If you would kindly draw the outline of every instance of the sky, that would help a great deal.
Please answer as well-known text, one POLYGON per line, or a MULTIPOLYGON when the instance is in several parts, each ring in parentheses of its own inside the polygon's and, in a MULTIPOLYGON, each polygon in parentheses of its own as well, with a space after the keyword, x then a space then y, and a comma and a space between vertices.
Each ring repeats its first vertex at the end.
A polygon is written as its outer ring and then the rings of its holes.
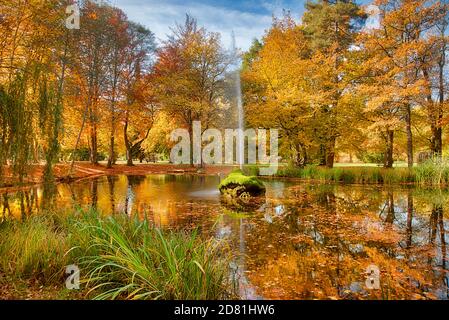
MULTIPOLYGON (((147 27, 155 34, 159 42, 165 39, 170 30, 176 23, 182 24, 185 19, 185 15, 189 14, 197 19, 200 26, 204 26, 207 30, 221 33, 222 42, 225 47, 231 48, 231 34, 234 30, 236 41, 236 46, 246 51, 254 38, 261 38, 272 22, 272 16, 281 16, 284 9, 289 10, 294 18, 299 20, 304 11, 305 0, 222 0, 218 1, 210 0, 109 0, 110 3, 122 9, 130 19, 147 27)), ((362 3, 369 3, 369 0, 358 0, 362 3)))

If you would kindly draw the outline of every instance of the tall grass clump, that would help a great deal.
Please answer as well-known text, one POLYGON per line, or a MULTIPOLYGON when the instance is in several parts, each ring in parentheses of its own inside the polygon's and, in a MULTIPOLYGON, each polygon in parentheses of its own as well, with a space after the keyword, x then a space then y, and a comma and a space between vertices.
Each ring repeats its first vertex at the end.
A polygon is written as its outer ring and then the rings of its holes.
POLYGON ((81 256, 79 262, 82 269, 83 281, 96 299, 218 299, 228 297, 229 257, 221 244, 214 240, 202 240, 196 232, 189 233, 185 232, 163 231, 149 225, 147 221, 130 220, 126 218, 93 219, 88 217, 74 223, 75 231, 83 237, 85 233, 89 234, 89 246, 74 248, 72 253, 76 256, 81 256))
POLYGON ((449 159, 442 157, 434 157, 427 160, 419 165, 415 168, 416 182, 422 185, 436 185, 445 184, 449 183, 449 159))
POLYGON ((406 168, 401 168, 387 169, 375 167, 344 167, 328 168, 310 165, 303 168, 286 167, 279 169, 276 176, 283 177, 287 177, 300 178, 306 180, 315 180, 323 182, 330 182, 350 184, 386 184, 413 183, 415 180, 415 174, 414 170, 406 168))
POLYGON ((22 222, 20 221, 8 221, 0 224, 0 271, 9 276, 23 279, 32 278, 38 279, 44 283, 59 281, 63 278, 65 266, 69 263, 65 254, 70 248, 65 231, 59 228, 51 217, 38 216, 34 216, 22 222))
POLYGON ((230 252, 225 244, 213 239, 205 239, 196 232, 178 231, 164 231, 153 226, 147 220, 141 221, 124 216, 104 217, 92 210, 87 212, 80 212, 64 216, 47 213, 29 217, 23 221, 8 221, 0 223, 0 275, 9 281, 29 280, 65 290, 65 267, 73 264, 80 267, 81 287, 86 298, 103 299, 210 299, 233 298, 230 264, 230 252))

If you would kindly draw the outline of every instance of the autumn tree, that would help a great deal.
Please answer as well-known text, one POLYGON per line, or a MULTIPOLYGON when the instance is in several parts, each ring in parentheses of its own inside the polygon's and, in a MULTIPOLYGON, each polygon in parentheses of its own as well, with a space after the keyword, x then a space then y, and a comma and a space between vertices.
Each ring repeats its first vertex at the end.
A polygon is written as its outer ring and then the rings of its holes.
MULTIPOLYGON (((362 42, 361 46, 367 55, 366 66, 368 70, 368 85, 364 87, 370 92, 368 104, 375 108, 386 111, 394 109, 398 118, 404 121, 407 140, 407 152, 408 166, 412 167, 414 162, 412 126, 412 109, 422 104, 420 97, 427 92, 427 104, 433 104, 432 99, 428 96, 432 94, 428 69, 423 63, 429 55, 429 49, 437 42, 431 41, 432 45, 429 46, 427 37, 438 21, 441 21, 441 5, 432 1, 400 1, 380 0, 375 3, 380 7, 381 15, 380 28, 367 31, 361 35, 362 42)), ((391 156, 393 133, 391 129, 387 129, 387 148, 386 157, 391 156)), ((437 136, 436 124, 440 116, 428 115, 434 129, 433 134, 437 136)), ((393 159, 386 159, 386 166, 391 167, 393 159)), ((438 140, 435 136, 432 140, 438 140)))
MULTIPOLYGON (((106 91, 109 67, 109 62, 106 58, 112 50, 111 45, 109 22, 115 17, 114 9, 106 5, 101 5, 91 1, 86 1, 81 9, 81 23, 82 27, 77 34, 78 38, 75 40, 77 44, 77 55, 78 59, 74 68, 79 75, 79 86, 84 102, 83 118, 87 118, 86 119, 80 129, 80 135, 83 130, 85 121, 88 125, 89 135, 90 162, 94 164, 98 163, 98 124, 101 116, 99 112, 101 98, 106 91)), ((75 149, 77 149, 79 143, 78 139, 75 149)))
POLYGON ((129 166, 133 165, 133 159, 141 149, 142 144, 148 136, 154 122, 156 114, 159 108, 154 97, 154 85, 150 72, 152 67, 150 57, 155 48, 154 39, 154 35, 148 30, 142 26, 134 23, 129 23, 128 32, 129 43, 126 49, 126 54, 124 84, 124 99, 122 104, 123 112, 123 132, 124 142, 126 149, 126 159, 129 166))
POLYGON ((115 162, 116 156, 115 148, 117 124, 120 113, 120 108, 117 106, 124 97, 124 89, 125 85, 124 81, 127 64, 127 53, 129 53, 130 39, 128 31, 129 26, 129 22, 124 14, 121 10, 116 9, 113 13, 109 20, 109 24, 111 27, 108 31, 110 44, 109 46, 111 49, 107 57, 108 67, 106 78, 105 96, 108 104, 109 104, 110 122, 109 145, 109 154, 107 166, 110 169, 115 162))
POLYGON ((307 1, 306 10, 303 17, 304 32, 310 43, 311 53, 316 63, 322 65, 321 74, 318 75, 318 79, 321 83, 317 92, 318 96, 316 100, 320 102, 320 115, 322 126, 316 131, 321 143, 321 164, 333 168, 337 138, 341 136, 342 122, 338 122, 341 107, 341 99, 347 88, 353 85, 353 79, 346 69, 351 62, 351 50, 357 34, 360 30, 366 17, 360 6, 351 0, 344 0, 326 1, 320 0, 318 1, 307 1))
POLYGON ((46 161, 44 180, 53 182, 52 168, 58 157, 60 136, 62 129, 63 98, 71 35, 62 23, 67 2, 61 1, 37 1, 29 3, 6 1, 1 4, 1 16, 0 31, 2 35, 0 54, 0 161, 1 166, 7 163, 11 164, 21 183, 26 171, 26 166, 31 160, 38 161, 38 152, 42 152, 46 161))
POLYGON ((332 166, 334 161, 336 137, 356 136, 353 132, 357 126, 346 126, 349 121, 357 122, 362 103, 355 91, 354 69, 358 61, 348 49, 337 51, 342 57, 327 53, 323 46, 322 39, 312 37, 313 33, 309 26, 295 22, 287 13, 282 19, 275 19, 272 26, 263 39, 262 49, 257 49, 257 55, 250 58, 251 63, 243 71, 245 87, 245 103, 247 107, 247 117, 252 125, 257 126, 281 128, 281 149, 294 165, 301 166, 313 162, 318 158, 319 163, 332 166))
POLYGON ((180 126, 189 130, 191 144, 193 135, 192 127, 194 121, 201 121, 203 130, 209 128, 217 119, 220 113, 220 106, 222 102, 224 83, 224 77, 231 60, 221 46, 219 34, 208 32, 203 27, 198 27, 197 22, 194 18, 187 16, 184 25, 177 25, 168 39, 157 52, 157 60, 154 71, 157 98, 166 113, 175 118, 180 126))
POLYGON ((300 166, 307 163, 313 142, 313 130, 310 125, 313 118, 313 106, 310 102, 311 95, 309 81, 313 74, 306 59, 308 52, 308 45, 300 26, 295 23, 288 14, 282 19, 275 19, 272 26, 263 39, 263 46, 257 50, 257 57, 251 58, 251 62, 243 72, 243 76, 245 92, 245 99, 246 117, 249 124, 254 127, 271 128, 280 128, 281 146, 281 151, 290 158, 295 165, 300 166))
POLYGON ((447 68, 447 60, 448 42, 447 31, 449 20, 448 11, 449 13, 449 5, 447 1, 438 1, 434 6, 431 12, 431 24, 433 28, 427 32, 427 36, 424 40, 424 48, 420 57, 420 63, 422 75, 425 83, 425 93, 420 101, 427 113, 428 123, 430 127, 430 134, 429 143, 431 152, 435 155, 441 156, 443 148, 443 126, 447 121, 445 118, 445 110, 447 106, 448 97, 446 72, 447 68))

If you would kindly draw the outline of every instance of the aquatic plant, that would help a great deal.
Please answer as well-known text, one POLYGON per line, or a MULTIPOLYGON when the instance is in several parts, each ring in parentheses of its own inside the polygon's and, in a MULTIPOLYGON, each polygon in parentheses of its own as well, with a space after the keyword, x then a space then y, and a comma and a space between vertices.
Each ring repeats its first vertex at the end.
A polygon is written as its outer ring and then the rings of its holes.
POLYGON ((415 172, 416 178, 416 182, 422 185, 426 184, 430 185, 434 185, 445 184, 449 183, 449 159, 442 157, 434 157, 427 160, 415 168, 415 172))
POLYGON ((311 165, 302 168, 286 167, 280 168, 276 175, 279 177, 290 177, 299 178, 307 180, 317 180, 323 182, 333 182, 351 184, 384 184, 407 183, 413 183, 415 180, 415 171, 407 168, 401 168, 389 169, 374 167, 347 167, 343 168, 339 167, 331 168, 320 167, 311 165))
POLYGON ((56 226, 51 216, 34 216, 24 221, 8 221, 0 224, 0 271, 4 274, 21 278, 34 278, 46 283, 54 282, 61 280, 64 272, 64 267, 69 263, 65 253, 71 248, 67 239, 67 233, 56 226))
POLYGON ((103 299, 216 299, 233 297, 229 277, 229 253, 225 245, 213 239, 204 239, 196 232, 176 231, 164 231, 154 227, 146 220, 131 219, 126 216, 104 217, 92 210, 63 216, 47 213, 30 217, 24 221, 11 221, 0 224, 0 274, 9 279, 39 281, 65 290, 65 266, 74 264, 80 267, 81 287, 86 298, 103 299))
POLYGON ((224 249, 220 243, 215 240, 202 240, 197 232, 183 232, 163 231, 153 227, 146 220, 142 221, 125 217, 110 219, 94 219, 88 218, 75 222, 75 229, 89 233, 89 246, 76 249, 83 276, 82 280, 94 295, 95 299, 115 299, 119 298, 136 299, 211 299, 225 298, 227 294, 228 258, 224 249))

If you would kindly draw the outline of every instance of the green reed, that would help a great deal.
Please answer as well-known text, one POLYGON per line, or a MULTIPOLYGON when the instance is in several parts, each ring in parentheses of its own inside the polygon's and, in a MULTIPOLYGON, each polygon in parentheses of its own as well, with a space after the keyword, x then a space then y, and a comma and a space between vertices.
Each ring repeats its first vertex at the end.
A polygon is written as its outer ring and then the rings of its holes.
POLYGON ((101 299, 216 299, 233 297, 230 280, 230 257, 229 252, 224 244, 213 239, 203 239, 197 232, 177 231, 164 231, 154 227, 147 220, 141 221, 124 216, 102 217, 94 211, 90 211, 61 217, 49 213, 31 217, 24 221, 15 221, 5 222, 0 225, 0 271, 10 279, 33 279, 59 287, 63 290, 65 286, 65 266, 72 264, 80 266, 81 286, 86 298, 101 299))

